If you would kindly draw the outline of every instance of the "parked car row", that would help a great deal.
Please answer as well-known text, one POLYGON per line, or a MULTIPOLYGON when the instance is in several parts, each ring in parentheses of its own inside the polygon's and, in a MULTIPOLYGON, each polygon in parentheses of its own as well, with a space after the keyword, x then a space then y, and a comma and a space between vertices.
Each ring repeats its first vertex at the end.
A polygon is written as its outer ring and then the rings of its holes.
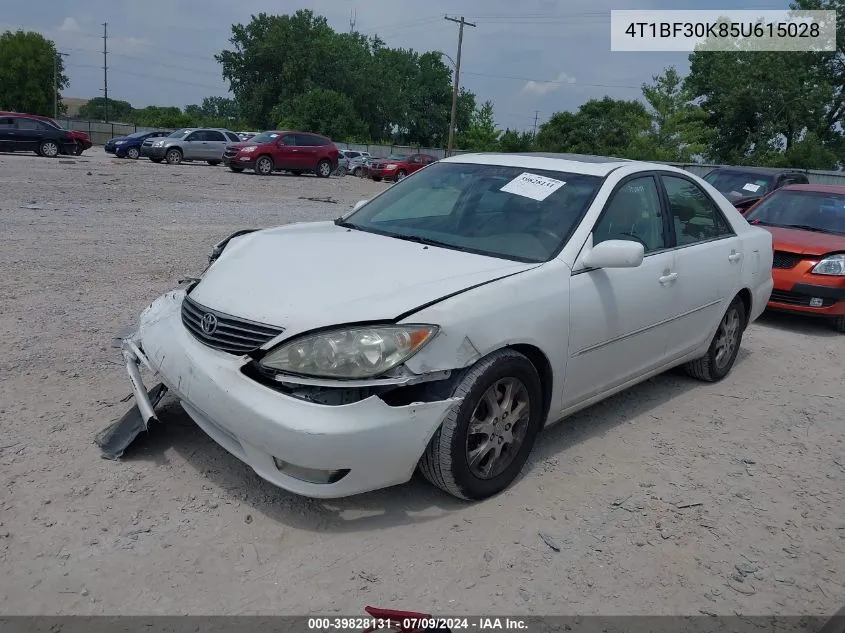
POLYGON ((73 130, 65 130, 55 120, 44 116, 8 111, 0 111, 0 150, 5 152, 32 151, 43 157, 52 158, 62 154, 80 155, 92 146, 91 140, 85 132, 73 130))

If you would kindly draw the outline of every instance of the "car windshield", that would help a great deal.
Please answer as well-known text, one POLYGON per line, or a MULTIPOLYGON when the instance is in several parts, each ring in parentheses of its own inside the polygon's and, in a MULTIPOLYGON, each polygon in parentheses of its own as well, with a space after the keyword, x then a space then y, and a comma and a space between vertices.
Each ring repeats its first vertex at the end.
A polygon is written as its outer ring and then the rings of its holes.
POLYGON ((167 138, 180 138, 185 135, 188 131, 187 129, 179 129, 169 134, 167 138))
POLYGON ((599 177, 545 170, 527 170, 517 167, 455 163, 435 163, 393 186, 338 224, 352 228, 436 246, 518 261, 539 263, 551 259, 573 231, 601 183, 599 177))
POLYGON ((408 156, 407 155, 397 154, 391 154, 387 156, 385 160, 394 161, 402 161, 407 160, 408 156))
POLYGON ((729 199, 736 200, 746 197, 757 196, 762 196, 770 192, 773 184, 773 177, 751 172, 717 170, 706 175, 705 180, 729 199))
POLYGON ((263 132, 252 136, 248 139, 251 143, 260 144, 264 144, 271 143, 281 135, 276 132, 263 132))
POLYGON ((139 138, 144 137, 150 134, 150 132, 137 132, 126 135, 124 138, 139 138))
POLYGON ((820 232, 845 235, 845 194, 780 189, 762 202, 745 217, 749 223, 780 227, 791 227, 820 232))

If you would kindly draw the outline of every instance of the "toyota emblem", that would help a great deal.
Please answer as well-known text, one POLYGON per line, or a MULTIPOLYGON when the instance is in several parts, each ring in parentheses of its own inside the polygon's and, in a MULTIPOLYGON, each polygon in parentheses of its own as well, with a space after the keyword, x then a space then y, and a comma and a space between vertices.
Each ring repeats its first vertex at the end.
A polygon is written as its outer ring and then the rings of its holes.
POLYGON ((213 335, 218 327, 218 319, 213 313, 207 313, 202 316, 201 322, 201 327, 203 332, 207 335, 213 335))

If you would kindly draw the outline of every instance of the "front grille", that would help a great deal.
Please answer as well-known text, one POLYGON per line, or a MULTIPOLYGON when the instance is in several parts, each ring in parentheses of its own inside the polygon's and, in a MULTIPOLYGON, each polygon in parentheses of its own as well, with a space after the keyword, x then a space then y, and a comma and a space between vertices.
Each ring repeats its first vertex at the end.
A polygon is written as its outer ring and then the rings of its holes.
POLYGON ((775 251, 773 258, 773 268, 780 269, 790 269, 796 266, 801 259, 799 254, 781 251, 775 251))
POLYGON ((228 353, 240 355, 259 348, 268 341, 282 333, 285 329, 253 322, 220 312, 203 306, 186 296, 182 304, 181 315, 182 321, 187 330, 198 340, 208 346, 228 353), (216 327, 209 333, 203 330, 202 321, 205 315, 213 315, 216 319, 216 327))
MULTIPOLYGON (((771 294, 770 301, 791 305, 810 307, 811 296, 788 291, 774 289, 771 294)), ((822 298, 822 306, 813 306, 816 307, 828 307, 834 304, 836 300, 831 298, 822 298)))
POLYGON ((227 148, 224 152, 223 157, 226 158, 230 159, 234 158, 237 154, 238 150, 234 149, 229 149, 227 148))

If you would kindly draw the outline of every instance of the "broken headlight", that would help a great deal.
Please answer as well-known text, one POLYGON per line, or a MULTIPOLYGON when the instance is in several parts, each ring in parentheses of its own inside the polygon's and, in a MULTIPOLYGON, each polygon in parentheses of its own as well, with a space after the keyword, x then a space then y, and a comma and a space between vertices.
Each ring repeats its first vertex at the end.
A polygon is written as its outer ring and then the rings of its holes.
POLYGON ((303 336, 284 343, 268 352, 260 361, 261 366, 272 371, 316 377, 344 379, 359 379, 376 377, 405 362, 426 345, 437 333, 439 327, 432 325, 387 325, 383 326, 355 327, 342 328, 303 336))

